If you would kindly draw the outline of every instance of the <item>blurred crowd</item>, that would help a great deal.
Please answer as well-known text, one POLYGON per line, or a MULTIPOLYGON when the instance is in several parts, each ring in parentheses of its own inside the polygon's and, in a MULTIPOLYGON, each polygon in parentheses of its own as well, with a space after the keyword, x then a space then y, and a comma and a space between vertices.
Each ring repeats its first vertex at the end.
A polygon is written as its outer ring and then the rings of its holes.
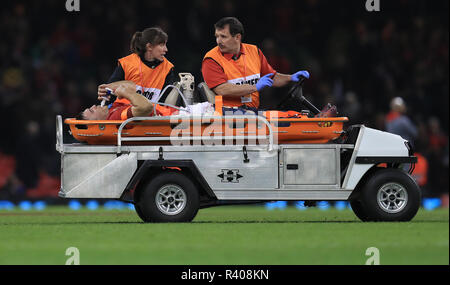
MULTIPOLYGON (((175 64, 176 72, 191 72, 198 83, 202 81, 200 69, 203 55, 215 45, 213 23, 225 16, 235 16, 241 20, 245 29, 244 42, 258 45, 276 70, 285 74, 304 68, 310 72, 311 78, 304 86, 305 96, 320 107, 329 102, 336 105, 340 114, 350 118, 349 124, 360 123, 386 131, 386 116, 390 111, 390 102, 395 97, 401 97, 406 105, 405 114, 418 130, 413 142, 416 150, 427 162, 427 181, 422 185, 427 196, 439 196, 448 192, 448 126, 449 62, 448 1, 404 0, 381 1, 381 12, 369 12, 365 10, 365 1, 287 0, 274 1, 248 0, 139 1, 135 0, 97 1, 80 0, 80 12, 67 12, 64 1, 53 0, 37 1, 16 1, 4 2, 0 11, 0 57, 0 132, 0 199, 43 195, 56 195, 59 181, 60 159, 55 149, 55 117, 59 114, 65 118, 74 116, 83 109, 97 103, 97 86, 107 81, 117 64, 117 59, 129 54, 129 43, 134 32, 155 25, 159 26, 169 34, 167 57, 175 64)), ((280 88, 263 93, 261 101, 263 108, 273 108, 288 89, 280 88)), ((65 131, 65 143, 74 139, 65 131)))

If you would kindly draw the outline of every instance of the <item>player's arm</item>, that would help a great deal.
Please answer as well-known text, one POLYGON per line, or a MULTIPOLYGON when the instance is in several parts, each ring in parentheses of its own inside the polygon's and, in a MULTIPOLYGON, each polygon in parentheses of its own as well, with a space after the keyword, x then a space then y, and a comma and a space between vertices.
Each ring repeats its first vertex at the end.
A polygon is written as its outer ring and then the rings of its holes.
POLYGON ((147 116, 153 112, 153 105, 146 97, 141 95, 137 93, 134 85, 127 84, 123 84, 114 89, 113 89, 115 94, 119 99, 124 98, 129 100, 132 106, 131 111, 134 117, 143 116, 147 116))
POLYGON ((98 86, 98 98, 99 100, 103 100, 104 98, 102 97, 108 97, 107 93, 106 88, 109 88, 113 90, 117 89, 120 85, 136 88, 135 86, 136 86, 134 82, 125 80, 120 80, 122 81, 118 81, 106 84, 102 84, 98 86))

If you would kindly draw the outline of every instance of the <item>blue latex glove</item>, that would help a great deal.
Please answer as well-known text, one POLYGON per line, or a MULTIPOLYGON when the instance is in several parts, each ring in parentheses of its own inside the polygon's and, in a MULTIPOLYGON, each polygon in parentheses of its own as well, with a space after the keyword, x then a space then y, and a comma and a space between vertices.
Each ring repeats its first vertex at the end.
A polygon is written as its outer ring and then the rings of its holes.
POLYGON ((256 86, 257 90, 260 91, 266 87, 271 87, 273 84, 273 79, 269 78, 274 75, 272 74, 274 73, 269 73, 259 79, 255 86, 256 86))
POLYGON ((308 71, 304 70, 305 71, 299 71, 291 75, 291 81, 298 82, 301 78, 302 77, 309 78, 310 76, 308 71))

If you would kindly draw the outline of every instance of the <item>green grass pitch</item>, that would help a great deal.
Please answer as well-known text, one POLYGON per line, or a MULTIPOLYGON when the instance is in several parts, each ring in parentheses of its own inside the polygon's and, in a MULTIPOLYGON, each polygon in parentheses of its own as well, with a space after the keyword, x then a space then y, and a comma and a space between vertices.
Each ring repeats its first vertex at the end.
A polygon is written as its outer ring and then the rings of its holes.
POLYGON ((66 207, 52 207, 39 211, 0 211, 0 264, 49 264, 64 265, 71 256, 66 256, 66 248, 75 247, 79 250, 80 265, 99 264, 198 265, 364 265, 369 256, 365 251, 370 247, 376 247, 379 251, 380 265, 440 264, 449 265, 449 209, 429 211, 421 209, 411 222, 401 223, 364 223, 359 221, 350 209, 341 210, 331 209, 324 211, 314 208, 300 211, 293 207, 283 210, 275 209, 270 211, 261 206, 224 206, 200 210, 193 222, 176 224, 143 224, 133 210, 84 210, 74 211, 66 207))

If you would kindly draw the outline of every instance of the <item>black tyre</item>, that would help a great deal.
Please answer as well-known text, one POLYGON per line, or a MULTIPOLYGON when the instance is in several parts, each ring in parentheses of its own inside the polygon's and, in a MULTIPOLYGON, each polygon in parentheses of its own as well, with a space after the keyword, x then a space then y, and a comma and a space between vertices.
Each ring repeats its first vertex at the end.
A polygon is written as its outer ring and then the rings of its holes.
POLYGON ((139 200, 136 204, 136 210, 138 214, 144 222, 190 222, 196 215, 199 208, 199 196, 196 188, 194 184, 191 180, 181 173, 173 171, 167 171, 157 175, 139 190, 141 191, 139 200))
MULTIPOLYGON (((139 217, 139 219, 140 217, 143 221, 145 218, 140 207, 139 203, 137 203, 140 199, 140 195, 139 197, 140 191, 136 191, 134 192, 134 196, 133 198, 135 203, 134 204, 135 211, 139 217)), ((136 189, 139 189, 140 185, 139 187, 136 189)))
POLYGON ((356 206, 360 212, 363 221, 410 221, 416 214, 420 206, 421 198, 421 194, 420 189, 414 179, 407 173, 399 169, 382 169, 373 173, 372 175, 362 187, 359 199, 360 205, 356 206))
POLYGON ((368 216, 362 205, 361 201, 358 199, 353 199, 355 200, 351 200, 350 203, 352 209, 356 216, 362 221, 368 221, 368 216))
POLYGON ((135 206, 135 210, 137 214, 143 221, 145 220, 145 216, 144 216, 140 207, 138 203, 137 203, 133 206, 135 206))

